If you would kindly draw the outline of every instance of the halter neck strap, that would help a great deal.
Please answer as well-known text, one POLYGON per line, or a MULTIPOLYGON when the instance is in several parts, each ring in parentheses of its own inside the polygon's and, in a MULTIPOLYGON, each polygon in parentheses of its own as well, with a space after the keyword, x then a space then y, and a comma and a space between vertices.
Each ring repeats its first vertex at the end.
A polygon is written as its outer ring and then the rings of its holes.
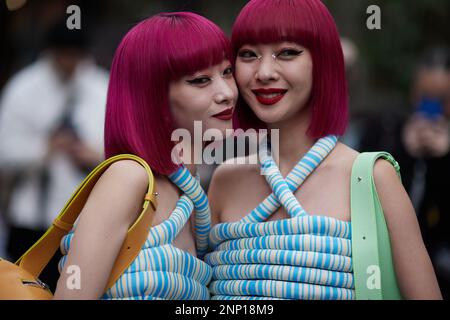
POLYGON ((282 205, 284 206, 290 216, 294 217, 307 214, 293 194, 306 179, 320 164, 336 146, 337 140, 336 136, 331 135, 326 137, 319 139, 314 145, 302 158, 287 176, 286 179, 283 178, 267 147, 267 143, 263 140, 259 149, 260 162, 262 171, 273 192, 268 197, 239 222, 246 223, 264 221, 282 205))
POLYGON ((208 237, 211 227, 211 214, 208 199, 198 180, 198 175, 195 179, 186 167, 181 166, 177 171, 167 177, 182 191, 183 191, 187 198, 193 203, 195 210, 195 233, 197 248, 198 257, 203 257, 206 253, 208 249, 208 237))

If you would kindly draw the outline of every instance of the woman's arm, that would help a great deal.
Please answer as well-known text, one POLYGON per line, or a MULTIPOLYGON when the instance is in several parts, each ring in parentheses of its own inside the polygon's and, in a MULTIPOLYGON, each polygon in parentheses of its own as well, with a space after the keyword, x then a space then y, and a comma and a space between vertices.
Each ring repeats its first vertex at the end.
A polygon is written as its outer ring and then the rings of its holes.
POLYGON ((64 268, 59 279, 54 297, 56 299, 99 299, 103 294, 113 266, 120 249, 126 237, 127 231, 136 219, 141 211, 144 197, 148 186, 148 177, 144 168, 136 162, 129 160, 124 160, 115 163, 103 174, 94 187, 80 216, 74 235, 64 268), (68 266, 78 266, 80 271, 80 289, 71 289, 66 284, 72 274, 67 274, 68 266))
POLYGON ((383 209, 390 237, 394 264, 399 285, 403 298, 408 299, 442 299, 442 297, 431 261, 424 245, 416 215, 411 202, 395 170, 391 164, 385 160, 378 160, 375 165, 374 170, 374 178, 376 187, 383 209))

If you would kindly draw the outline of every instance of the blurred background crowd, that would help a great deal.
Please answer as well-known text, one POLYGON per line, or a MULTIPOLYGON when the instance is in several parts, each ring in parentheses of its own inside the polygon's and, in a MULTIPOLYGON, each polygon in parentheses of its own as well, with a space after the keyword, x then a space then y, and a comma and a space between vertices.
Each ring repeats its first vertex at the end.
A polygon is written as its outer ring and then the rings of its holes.
MULTIPOLYGON (((51 223, 77 186, 90 170, 103 159, 103 125, 109 69, 114 52, 123 35, 138 21, 161 11, 194 11, 214 21, 229 35, 234 19, 247 0, 97 0, 93 1, 39 0, 0 0, 0 165, 0 257, 15 260, 38 239, 51 223), (81 10, 81 30, 68 30, 66 9, 75 3, 81 10)), ((423 236, 435 268, 444 298, 450 298, 450 131, 449 127, 450 115, 450 2, 446 0, 324 0, 336 21, 342 38, 349 85, 351 119, 348 132, 341 140, 359 151, 389 151, 400 164, 403 183, 411 198, 417 213, 423 236), (368 7, 375 4, 381 8, 381 30, 369 30, 366 25, 368 7)), ((205 167, 202 183, 207 187, 212 168, 205 167)))

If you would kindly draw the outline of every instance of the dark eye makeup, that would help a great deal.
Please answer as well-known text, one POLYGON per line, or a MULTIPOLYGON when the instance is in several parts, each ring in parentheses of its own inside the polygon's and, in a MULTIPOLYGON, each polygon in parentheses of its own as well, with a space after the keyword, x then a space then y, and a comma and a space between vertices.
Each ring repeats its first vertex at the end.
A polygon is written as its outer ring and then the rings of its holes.
MULTIPOLYGON (((205 85, 214 79, 208 76, 199 76, 199 77, 192 79, 185 80, 188 84, 195 85, 205 85)), ((225 77, 232 75, 234 71, 232 67, 230 66, 223 71, 222 76, 227 76, 225 77)))
MULTIPOLYGON (((305 51, 293 48, 285 48, 283 49, 282 49, 276 53, 276 57, 278 58, 278 57, 286 59, 295 57, 300 55, 305 51)), ((239 57, 245 60, 253 60, 259 56, 256 53, 251 50, 247 49, 242 50, 238 52, 238 57, 239 57)))
POLYGON ((257 56, 253 51, 246 49, 245 49, 238 52, 238 57, 246 59, 256 58, 257 56))
POLYGON ((303 50, 299 50, 291 48, 286 48, 288 49, 282 49, 277 55, 277 57, 293 57, 301 55, 303 52, 303 50))
POLYGON ((234 71, 232 67, 231 66, 227 68, 226 68, 223 73, 224 76, 231 75, 232 75, 234 71))
POLYGON ((200 85, 208 83, 211 79, 208 77, 199 77, 197 78, 186 80, 187 83, 196 85, 200 85))

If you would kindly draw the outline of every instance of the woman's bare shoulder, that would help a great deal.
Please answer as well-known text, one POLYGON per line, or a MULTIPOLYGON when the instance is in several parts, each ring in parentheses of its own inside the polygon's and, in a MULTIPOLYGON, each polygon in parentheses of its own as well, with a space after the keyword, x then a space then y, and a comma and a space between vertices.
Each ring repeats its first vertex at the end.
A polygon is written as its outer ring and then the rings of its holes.
POLYGON ((226 161, 222 164, 217 167, 213 175, 211 183, 215 183, 223 186, 231 184, 236 185, 243 181, 243 176, 247 179, 260 174, 260 168, 257 159, 256 155, 252 155, 245 157, 237 158, 233 158, 226 161))
POLYGON ((66 265, 78 265, 86 275, 83 279, 81 285, 84 290, 68 290, 65 286, 67 275, 66 271, 62 272, 55 295, 57 299, 65 298, 70 299, 91 299, 100 297, 107 282, 108 276, 129 228, 142 210, 142 205, 148 182, 148 177, 144 168, 139 164, 131 160, 121 160, 109 166, 95 184, 81 212, 67 259, 66 265), (97 281, 88 281, 93 278, 97 281))
POLYGON ((249 188, 256 180, 261 178, 260 173, 260 168, 258 164, 256 156, 247 156, 249 157, 235 158, 228 160, 216 168, 211 179, 208 192, 208 197, 210 201, 212 212, 220 213, 222 207, 222 203, 234 198, 236 194, 243 194, 241 193, 249 188))
POLYGON ((338 143, 336 146, 336 150, 338 151, 339 156, 343 159, 351 160, 356 158, 360 153, 359 152, 343 143, 339 142, 338 143))
POLYGON ((117 218, 121 217, 126 220, 132 222, 136 216, 137 210, 141 205, 147 189, 149 181, 148 175, 144 167, 132 160, 121 160, 110 165, 108 169, 102 174, 92 190, 86 204, 85 209, 94 208, 98 210, 82 210, 86 212, 96 212, 96 215, 108 214, 107 210, 102 210, 102 208, 113 208, 117 218), (119 207, 127 210, 117 210, 119 207))
POLYGON ((343 172, 347 172, 351 171, 354 162, 360 153, 352 148, 348 146, 343 143, 338 142, 336 146, 329 156, 323 161, 322 169, 338 170, 343 172))
POLYGON ((138 185, 147 185, 149 181, 148 180, 148 175, 145 169, 142 165, 135 161, 131 160, 121 160, 112 164, 105 172, 105 174, 119 178, 123 178, 127 177, 126 182, 138 185))

